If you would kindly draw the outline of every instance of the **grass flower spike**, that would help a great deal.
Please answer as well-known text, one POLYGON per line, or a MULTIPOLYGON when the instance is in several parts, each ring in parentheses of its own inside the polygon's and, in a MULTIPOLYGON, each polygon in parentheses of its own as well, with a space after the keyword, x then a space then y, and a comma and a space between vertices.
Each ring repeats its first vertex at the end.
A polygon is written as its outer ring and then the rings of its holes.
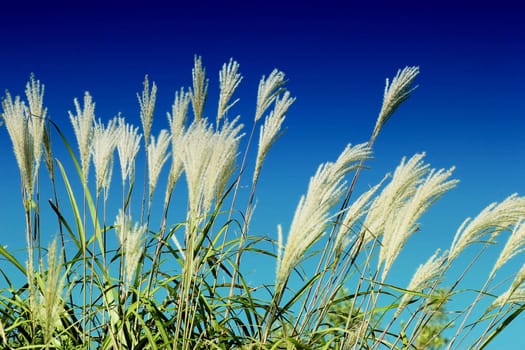
POLYGON ((277 98, 275 104, 274 110, 269 114, 261 128, 259 139, 259 143, 254 174, 253 175, 252 183, 255 183, 261 170, 263 162, 269 150, 282 134, 281 127, 285 119, 285 115, 292 104, 295 100, 295 98, 291 98, 289 92, 285 92, 281 99, 277 98))
MULTIPOLYGON (((434 282, 441 274, 444 268, 444 262, 447 256, 439 255, 439 250, 437 250, 425 263, 420 265, 412 277, 406 289, 410 291, 421 292, 427 288, 431 288, 434 282)), ((408 304, 413 297, 410 293, 405 293, 400 301, 394 317, 398 316, 408 304)))
POLYGON ((118 130, 117 132, 118 136, 116 144, 118 154, 120 162, 121 174, 123 184, 129 178, 130 183, 134 183, 135 167, 135 162, 136 156, 140 148, 140 142, 142 135, 138 133, 138 128, 126 123, 124 118, 118 117, 118 130))
POLYGON ((357 162, 370 157, 370 150, 364 143, 352 147, 348 145, 334 163, 329 162, 320 166, 315 175, 311 178, 306 195, 302 196, 295 212, 281 260, 277 261, 277 268, 276 285, 282 285, 287 280, 289 275, 309 247, 321 237, 327 226, 330 216, 330 211, 339 201, 344 192, 344 178, 347 173, 355 168, 357 162))
POLYGON ((112 170, 114 151, 118 140, 120 136, 116 117, 108 122, 107 126, 103 125, 102 121, 95 123, 93 131, 92 149, 91 147, 93 161, 96 175, 96 193, 99 194, 101 189, 104 188, 106 195, 109 190, 110 179, 112 170))
POLYGON ((274 69, 267 78, 263 77, 259 84, 257 95, 257 100, 255 118, 256 123, 263 115, 267 109, 274 101, 278 95, 281 91, 281 87, 285 84, 284 76, 285 77, 284 73, 276 69, 274 69))
POLYGON ((410 94, 416 87, 412 88, 412 84, 419 73, 419 67, 415 66, 410 67, 406 67, 403 69, 398 71, 390 84, 389 79, 386 80, 382 106, 373 132, 372 139, 375 139, 379 132, 390 117, 396 110, 410 95, 410 94))
POLYGON ((206 78, 206 72, 202 64, 202 60, 199 56, 195 56, 194 63, 194 67, 192 71, 193 87, 191 94, 191 100, 194 113, 194 117, 196 121, 202 120, 203 116, 204 107, 207 95, 208 84, 208 80, 206 78))
POLYGON ((140 107, 140 116, 143 128, 144 136, 146 142, 150 137, 152 124, 156 99, 157 87, 154 81, 150 92, 148 76, 146 74, 143 84, 144 87, 141 95, 137 94, 138 99, 140 107))
POLYGON ((512 232, 498 258, 491 272, 491 276, 508 261, 515 256, 525 251, 525 220, 520 220, 514 227, 512 232))
POLYGON ((35 148, 33 136, 30 130, 27 106, 22 102, 18 96, 13 100, 8 92, 2 103, 3 111, 2 116, 13 145, 15 156, 17 161, 24 190, 27 197, 25 200, 31 199, 34 189, 34 174, 35 168, 34 161, 34 154, 35 148))
POLYGON ((384 263, 383 270, 382 280, 385 279, 394 261, 404 246, 409 237, 418 229, 417 221, 428 208, 446 192, 451 189, 457 184, 458 180, 449 180, 454 168, 447 170, 441 169, 437 171, 431 170, 427 177, 418 182, 414 192, 410 197, 398 202, 390 213, 385 222, 383 237, 379 256, 378 265, 384 263))
MULTIPOLYGON (((52 123, 43 104, 44 86, 32 76, 25 87, 26 100, 6 94, 1 115, 11 139, 21 178, 27 245, 21 249, 0 245, 0 348, 13 349, 255 349, 458 349, 483 349, 525 310, 525 267, 519 259, 525 250, 525 198, 514 194, 462 222, 448 250, 438 249, 400 286, 405 269, 393 266, 404 250, 417 255, 407 242, 419 229, 422 215, 459 181, 452 179, 454 168, 434 169, 425 161, 425 152, 402 159, 393 172, 378 177, 379 183, 362 182, 376 137, 400 104, 410 96, 419 67, 405 67, 386 83, 381 110, 368 142, 346 146, 334 161, 322 163, 315 171, 297 205, 286 233, 277 221, 276 238, 265 230, 281 214, 284 193, 273 188, 262 196, 258 184, 270 149, 283 134, 283 125, 295 100, 285 86, 285 74, 276 69, 259 81, 252 123, 246 136, 240 116, 232 115, 241 81, 238 63, 232 58, 221 67, 218 84, 211 85, 218 93, 216 114, 205 106, 209 86, 201 58, 195 55, 191 88, 178 88, 161 132, 152 129, 158 87, 145 76, 143 90, 138 95, 140 119, 138 128, 119 115, 105 122, 95 118, 95 104, 87 91, 69 115, 75 136, 62 131, 58 121, 52 123), (505 230, 510 234, 487 278, 487 253, 494 251, 498 235, 505 230), (39 177, 39 162, 43 154, 51 177, 39 177), (120 177, 112 177, 115 147, 119 157, 120 177), (110 183, 122 180, 122 192, 109 196, 110 183), (59 232, 47 249, 43 232, 59 232), (79 155, 71 151, 70 136, 77 139, 79 155), (88 184, 91 159, 93 163, 95 185, 88 184), (135 185, 135 172, 145 177, 142 186, 135 185), (272 213, 259 217, 259 202, 272 213), (260 126, 257 150, 252 149, 255 135, 260 126), (144 169, 136 169, 137 158, 144 160, 144 169), (22 249, 27 257, 25 264, 18 259, 22 249), (514 275, 501 277, 503 270, 516 271, 514 275), (158 188, 166 186, 164 194, 154 195, 158 188), (266 275, 275 261, 275 275, 266 275), (188 187, 174 190, 179 180, 188 187), (71 181, 70 169, 81 181, 71 181), (68 152, 52 150, 62 145, 68 152), (163 170, 170 157, 171 168, 163 170)), ((424 226, 416 250, 438 238, 428 236, 424 226)), ((6 226, 5 236, 20 232, 6 226)), ((295 158, 289 158, 290 166, 300 166, 295 158)), ((283 176, 283 181, 293 181, 293 176, 283 176)), ((273 168, 282 175, 286 168, 273 168)))
POLYGON ((162 129, 160 132, 156 141, 154 136, 151 136, 151 141, 148 147, 148 163, 149 185, 149 196, 151 201, 162 168, 168 159, 170 154, 167 150, 170 143, 170 136, 167 130, 162 129))
POLYGON ((136 222, 133 226, 131 216, 123 214, 120 209, 115 221, 115 227, 120 247, 123 255, 124 263, 124 284, 128 290, 130 288, 132 277, 137 269, 138 263, 141 256, 144 242, 144 234, 146 230, 146 225, 140 225, 136 222))
POLYGON ((510 196, 500 203, 492 203, 483 210, 472 220, 469 218, 464 221, 458 229, 455 236, 450 249, 449 259, 453 260, 467 247, 474 243, 482 241, 484 237, 489 236, 489 240, 493 240, 502 230, 508 229, 517 222, 525 217, 525 197, 519 197, 515 194, 510 196))
POLYGON ((79 149, 83 179, 84 182, 87 183, 90 161, 92 139, 93 137, 93 129, 95 118, 94 109, 95 111, 95 105, 90 94, 87 91, 84 96, 84 106, 82 109, 77 99, 74 100, 76 111, 76 115, 70 112, 69 113, 70 119, 73 126, 79 149))
POLYGON ((239 64, 231 58, 229 64, 224 64, 219 74, 220 88, 220 92, 218 108, 217 119, 217 123, 223 118, 230 108, 237 103, 239 99, 234 100, 233 102, 229 102, 234 92, 242 80, 242 77, 240 73, 238 73, 239 64))
POLYGON ((63 255, 57 256, 57 241, 55 238, 48 248, 47 263, 47 270, 44 266, 43 260, 40 261, 40 269, 41 273, 40 280, 40 287, 41 291, 38 300, 33 311, 36 319, 43 330, 44 340, 46 344, 51 345, 53 339, 55 330, 62 326, 61 321, 61 315, 65 312, 64 307, 65 301, 63 297, 65 286, 66 276, 62 271, 62 266, 60 262, 63 255))

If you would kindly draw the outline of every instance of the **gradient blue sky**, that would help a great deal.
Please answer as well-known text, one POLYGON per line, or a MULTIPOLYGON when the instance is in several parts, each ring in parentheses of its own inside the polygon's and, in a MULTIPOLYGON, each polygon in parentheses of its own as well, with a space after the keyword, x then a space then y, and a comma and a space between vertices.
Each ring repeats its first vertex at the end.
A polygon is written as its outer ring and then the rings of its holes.
MULTIPOLYGON (((287 134, 276 145, 267 160, 257 196, 258 204, 254 225, 262 232, 273 235, 278 222, 288 227, 296 204, 310 177, 321 162, 334 159, 347 143, 361 143, 368 139, 380 106, 385 80, 405 65, 420 65, 419 87, 385 127, 375 146, 371 170, 361 175, 361 188, 374 184, 397 165, 402 157, 426 150, 429 163, 436 167, 457 166, 456 177, 462 181, 457 188, 445 196, 425 217, 421 231, 410 242, 396 266, 402 285, 419 265, 438 247, 447 248, 456 229, 465 217, 474 215, 491 202, 498 201, 515 192, 525 195, 525 88, 525 23, 520 2, 516 0, 368 1, 279 3, 271 1, 221 2, 174 2, 170 5, 154 1, 109 1, 103 4, 89 1, 47 2, 27 1, 3 6, 0 16, 0 87, 20 95, 31 72, 46 85, 46 103, 51 117, 64 129, 71 130, 66 111, 74 109, 72 100, 89 90, 97 103, 97 116, 107 120, 120 111, 129 120, 139 124, 136 94, 146 73, 158 84, 159 92, 154 130, 166 127, 165 114, 171 105, 174 93, 181 86, 189 86, 194 54, 202 55, 210 81, 210 107, 215 109, 218 74, 221 65, 231 57, 238 61, 244 80, 237 95, 241 100, 234 112, 242 115, 247 124, 253 117, 257 85, 261 76, 276 68, 284 71, 289 79, 288 88, 297 99, 286 119, 287 134)), ((0 243, 16 247, 24 246, 22 209, 19 203, 18 174, 5 128, 0 130, 1 162, 0 184, 3 232, 0 243)), ((523 316, 502 335, 492 348, 525 348, 525 338, 515 333, 525 326, 523 316)), ((523 262, 523 256, 518 256, 507 272, 515 271, 523 262)), ((494 262, 495 256, 482 261, 480 269, 484 271, 494 262)))

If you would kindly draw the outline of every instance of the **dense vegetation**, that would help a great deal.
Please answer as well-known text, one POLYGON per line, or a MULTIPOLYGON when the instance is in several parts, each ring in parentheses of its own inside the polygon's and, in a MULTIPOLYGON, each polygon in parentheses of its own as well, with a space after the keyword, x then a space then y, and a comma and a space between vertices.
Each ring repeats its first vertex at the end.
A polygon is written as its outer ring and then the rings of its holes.
POLYGON ((285 235, 279 225, 274 236, 259 235, 250 225, 255 209, 256 189, 267 154, 281 136, 284 119, 294 99, 286 89, 284 74, 276 69, 260 80, 252 129, 245 134, 238 118, 227 118, 236 102, 233 96, 242 78, 233 59, 221 69, 217 114, 213 121, 203 115, 209 87, 200 57, 195 59, 192 88, 177 91, 168 119, 169 129, 151 135, 157 88, 145 78, 143 93, 138 94, 142 131, 119 116, 105 122, 96 119, 93 99, 88 92, 69 114, 79 152, 49 117, 43 103, 44 86, 32 76, 27 85, 24 99, 7 94, 2 102, 2 117, 12 142, 20 174, 26 228, 27 254, 23 261, 1 244, 0 325, 0 348, 10 349, 377 349, 483 348, 523 311, 525 298, 525 264, 509 282, 495 277, 505 263, 525 249, 525 198, 513 195, 488 207, 459 227, 448 250, 431 255, 415 272, 408 286, 394 286, 388 275, 408 239, 419 229, 418 220, 427 209, 458 182, 452 178, 453 169, 432 169, 421 153, 402 159, 398 167, 375 186, 360 194, 353 192, 382 127, 411 92, 419 68, 407 67, 386 83, 383 104, 368 143, 347 146, 333 161, 322 164, 311 178, 285 235), (448 301, 467 291, 457 287, 482 253, 505 231, 510 234, 492 270, 469 302, 459 308, 448 301), (276 262, 274 283, 252 284, 244 275, 258 255, 276 262), (479 253, 471 264, 450 270, 465 249, 474 247, 479 253), (135 164, 143 143, 145 181, 135 181, 135 164), (186 187, 187 199, 172 196, 177 183, 186 187), (171 212, 186 207, 184 219, 172 223, 171 212), (66 147, 69 159, 57 158, 52 147, 66 147), (46 202, 40 199, 40 190, 49 187, 54 197, 46 202), (25 283, 19 284, 6 266, 24 275, 25 283), (240 196, 241 179, 250 184, 248 196, 240 196), (506 292, 494 296, 491 289, 506 282, 506 292), (115 153, 120 167, 120 178, 113 172, 115 153), (57 237, 50 236, 46 224, 56 227, 57 237), (42 217, 43 207, 50 208, 53 217, 42 217), (248 160, 254 146, 257 150, 253 163, 248 160), (154 195, 160 185, 165 186, 164 193, 154 195))

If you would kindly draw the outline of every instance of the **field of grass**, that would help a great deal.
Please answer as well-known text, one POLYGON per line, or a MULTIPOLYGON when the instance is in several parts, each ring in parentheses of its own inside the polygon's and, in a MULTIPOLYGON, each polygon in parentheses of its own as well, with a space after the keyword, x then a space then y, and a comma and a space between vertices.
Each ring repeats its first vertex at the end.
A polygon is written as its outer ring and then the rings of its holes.
POLYGON ((458 183, 453 177, 454 168, 435 169, 425 162, 425 153, 408 156, 379 183, 360 194, 354 191, 384 125, 412 92, 419 67, 403 68, 386 83, 381 110, 367 143, 346 146, 341 153, 317 168, 296 208, 288 233, 277 226, 275 238, 251 232, 250 225, 255 209, 257 186, 267 155, 282 135, 286 115, 295 100, 286 87, 285 73, 275 70, 260 80, 252 129, 246 131, 238 118, 228 118, 230 109, 236 104, 235 92, 242 79, 235 61, 226 62, 221 70, 216 117, 204 117, 204 107, 208 97, 208 82, 201 59, 196 57, 192 72, 193 86, 178 91, 168 116, 169 129, 151 135, 158 87, 145 78, 143 91, 138 96, 142 126, 130 125, 120 115, 106 122, 95 119, 95 103, 87 92, 69 115, 76 141, 66 138, 65 127, 48 119, 44 101, 44 85, 31 76, 24 98, 7 94, 2 101, 2 120, 11 139, 19 171, 26 228, 27 253, 23 260, 0 244, 0 349, 468 349, 485 349, 525 309, 525 263, 510 280, 498 278, 500 268, 525 250, 525 198, 514 194, 485 208, 477 216, 464 220, 447 250, 435 252, 413 275, 408 286, 393 285, 388 278, 394 263, 410 237, 419 230, 418 221, 431 205, 458 183), (459 287, 465 275, 476 268, 476 262, 504 231, 508 236, 491 271, 484 273, 480 286, 459 287), (258 255, 275 263, 274 282, 255 284, 244 277, 258 255), (41 227, 43 208, 53 213, 55 237, 41 227), (470 265, 458 269, 454 265, 467 248, 476 252, 470 265), (186 208, 183 220, 171 221, 170 208, 186 208), (39 194, 44 185, 52 188, 53 197, 46 202, 39 194), (24 275, 25 282, 20 284, 7 273, 7 267, 24 275), (144 159, 144 179, 135 178, 138 159, 144 159), (241 179, 251 184, 247 198, 239 195, 241 179), (188 198, 173 196, 176 185, 184 186, 188 198), (111 185, 121 187, 122 196, 110 194, 111 185), (66 150, 67 160, 56 156, 58 146, 66 150), (465 300, 464 294, 475 295, 461 306, 451 300, 465 300), (495 295, 493 287, 505 286, 505 292, 495 295), (251 149, 257 149, 254 161, 247 159, 251 149))

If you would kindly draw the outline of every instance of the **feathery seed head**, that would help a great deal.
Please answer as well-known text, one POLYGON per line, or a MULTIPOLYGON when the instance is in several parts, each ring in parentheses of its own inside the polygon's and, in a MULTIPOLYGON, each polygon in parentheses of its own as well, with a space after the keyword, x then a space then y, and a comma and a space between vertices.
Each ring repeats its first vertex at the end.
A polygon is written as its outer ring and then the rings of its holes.
POLYGON ((492 203, 484 209, 473 219, 467 218, 458 229, 453 240, 450 250, 449 259, 453 260, 468 246, 474 243, 482 241, 484 236, 489 236, 489 240, 493 240, 502 230, 509 230, 512 225, 525 217, 525 197, 518 197, 515 193, 500 203, 492 203))
POLYGON ((509 288, 497 298, 493 302, 489 307, 489 310, 500 307, 502 307, 506 304, 515 303, 525 303, 525 263, 522 266, 515 276, 515 277, 509 288))
POLYGON ((157 87, 154 81, 150 92, 149 86, 149 82, 148 77, 146 74, 143 84, 144 87, 141 95, 137 94, 138 99, 140 107, 140 116, 143 128, 144 135, 145 141, 149 140, 153 118, 156 99, 157 87))
POLYGON ((351 234, 358 231, 353 230, 353 226, 359 221, 362 216, 366 214, 371 203, 370 199, 376 192, 386 179, 386 175, 381 182, 364 193, 349 206, 346 210, 345 215, 339 227, 334 244, 337 256, 339 256, 345 250, 352 240, 351 234))
POLYGON ((144 234, 146 231, 147 226, 136 223, 132 226, 132 219, 130 215, 125 215, 120 209, 115 220, 115 227, 119 243, 125 260, 124 263, 124 285, 129 288, 133 274, 135 273, 138 263, 142 253, 142 247, 144 243, 144 234))
POLYGON ((274 110, 267 116, 264 123, 261 127, 259 139, 258 153, 257 153, 255 169, 253 174, 252 183, 256 182, 261 170, 263 162, 267 155, 269 150, 273 145, 282 135, 281 126, 285 119, 285 114, 287 113, 288 109, 295 100, 295 98, 290 98, 290 94, 287 90, 281 98, 282 99, 276 98, 274 110))
POLYGON ((84 96, 84 105, 82 110, 77 99, 74 100, 76 111, 76 115, 70 112, 69 113, 70 119, 73 126, 79 149, 82 173, 84 182, 87 182, 89 171, 92 138, 93 136, 93 127, 95 119, 94 109, 95 111, 95 105, 90 94, 87 91, 84 96))
POLYGON ((175 99, 172 108, 172 113, 167 113, 171 136, 172 160, 165 197, 165 203, 167 203, 175 185, 182 174, 183 168, 181 158, 177 155, 182 146, 181 142, 183 138, 189 105, 191 98, 190 94, 181 89, 180 92, 175 92, 175 99))
POLYGON ((525 251, 525 220, 521 219, 514 227, 512 232, 498 258, 491 272, 490 276, 493 276, 496 271, 508 261, 515 256, 525 251))
MULTIPOLYGON (((446 258, 446 254, 439 256, 439 248, 425 263, 420 265, 412 277, 406 289, 410 291, 415 291, 420 292, 427 288, 432 287, 433 283, 439 276, 445 267, 444 263, 446 258)), ((405 293, 402 298, 397 309, 394 317, 398 316, 408 304, 413 297, 411 294, 405 293)))
POLYGON ((180 92, 175 93, 174 103, 172 105, 172 110, 171 115, 168 111, 167 116, 170 128, 170 131, 173 136, 180 136, 184 129, 184 126, 186 122, 189 105, 191 98, 191 94, 188 92, 184 92, 184 89, 181 88, 180 92))
POLYGON ((241 73, 238 73, 239 64, 231 58, 228 64, 225 63, 219 73, 220 89, 219 103, 218 106, 217 123, 221 120, 231 107, 237 103, 239 99, 237 99, 230 103, 229 102, 234 92, 240 83, 242 79, 241 73))
POLYGON ((26 89, 25 91, 29 106, 29 111, 32 116, 44 118, 45 114, 46 114, 46 110, 43 106, 43 98, 45 87, 38 79, 37 81, 32 73, 29 81, 26 85, 26 89))
POLYGON ((103 125, 102 121, 96 122, 93 129, 93 136, 91 150, 96 176, 96 192, 98 195, 103 187, 107 193, 108 192, 112 170, 114 151, 119 137, 119 132, 120 130, 117 125, 117 119, 114 118, 108 122, 107 126, 103 125))
POLYGON ((402 103, 409 97, 411 93, 416 87, 412 88, 412 84, 419 73, 419 67, 415 66, 410 67, 406 67, 398 71, 391 83, 387 77, 384 93, 383 102, 374 130, 372 138, 374 139, 380 131, 383 126, 399 106, 402 103))
POLYGON ((260 81, 258 89, 257 98, 257 102, 255 116, 255 122, 257 122, 263 115, 267 109, 273 102, 281 91, 281 87, 285 84, 285 77, 284 73, 276 69, 274 69, 266 79, 263 75, 260 81))
POLYGON ((162 169, 170 154, 167 150, 170 143, 170 136, 167 130, 164 129, 160 131, 156 141, 154 136, 151 136, 151 141, 148 147, 148 163, 149 185, 149 195, 151 200, 152 197, 157 184, 158 178, 162 169))
POLYGON ((373 201, 363 224, 364 231, 363 242, 362 246, 374 239, 376 239, 383 234, 386 222, 388 220, 396 214, 394 210, 398 208, 414 194, 418 183, 423 176, 427 174, 429 165, 424 163, 422 160, 425 155, 424 152, 411 157, 408 161, 404 157, 398 166, 395 171, 390 182, 385 186, 381 192, 373 201))
POLYGON ((62 274, 62 266, 60 262, 62 258, 62 253, 57 259, 57 239, 55 238, 49 246, 47 258, 47 270, 44 266, 43 258, 40 261, 40 272, 47 271, 41 276, 41 280, 42 285, 38 303, 32 306, 36 308, 32 310, 37 321, 42 327, 45 342, 49 343, 53 336, 54 331, 62 325, 60 319, 64 311, 64 300, 62 295, 65 287, 65 282, 66 274, 62 274))
POLYGON ((7 92, 5 97, 2 101, 3 112, 2 116, 12 142, 16 159, 20 172, 22 183, 26 196, 32 198, 34 187, 34 179, 36 175, 35 169, 34 154, 36 146, 32 131, 31 123, 27 106, 22 102, 18 96, 13 100, 10 94, 7 92))
POLYGON ((45 121, 47 110, 43 106, 44 85, 41 84, 39 80, 36 80, 32 74, 30 80, 26 85, 26 95, 29 107, 29 114, 28 119, 29 125, 29 129, 33 139, 35 167, 34 173, 37 174, 43 150, 43 141, 44 137, 45 121))
POLYGON ((123 183, 129 178, 130 182, 134 183, 135 163, 136 156, 140 148, 140 142, 142 135, 137 133, 139 128, 125 122, 124 118, 120 117, 118 119, 118 135, 116 145, 120 163, 122 181, 123 183))
POLYGON ((231 122, 226 121, 220 130, 214 131, 205 118, 191 124, 180 143, 182 147, 179 153, 186 174, 188 189, 190 213, 195 217, 208 212, 214 199, 223 194, 228 181, 234 170, 239 141, 242 136, 240 132, 243 126, 237 123, 238 117, 231 122))
POLYGON ((424 212, 447 191, 453 188, 457 184, 458 180, 449 180, 454 168, 447 170, 441 169, 436 172, 433 168, 426 177, 416 181, 416 188, 412 195, 401 202, 396 202, 396 207, 392 210, 385 223, 382 243, 379 256, 378 266, 384 263, 383 273, 382 278, 385 279, 394 261, 410 236, 417 231, 418 226, 417 222, 424 212))
POLYGON ((335 162, 322 164, 310 181, 306 195, 302 196, 294 214, 287 241, 282 257, 276 279, 276 284, 281 285, 286 281, 289 275, 307 249, 321 237, 328 223, 330 216, 330 211, 339 201, 345 189, 344 177, 347 173, 358 166, 359 161, 369 158, 371 152, 366 144, 360 144, 353 147, 348 145, 335 162))
POLYGON ((200 56, 195 56, 194 61, 194 67, 192 73, 193 88, 191 92, 191 100, 194 113, 194 117, 197 122, 203 117, 203 112, 207 94, 208 85, 208 81, 205 76, 206 72, 202 65, 202 60, 200 56))

